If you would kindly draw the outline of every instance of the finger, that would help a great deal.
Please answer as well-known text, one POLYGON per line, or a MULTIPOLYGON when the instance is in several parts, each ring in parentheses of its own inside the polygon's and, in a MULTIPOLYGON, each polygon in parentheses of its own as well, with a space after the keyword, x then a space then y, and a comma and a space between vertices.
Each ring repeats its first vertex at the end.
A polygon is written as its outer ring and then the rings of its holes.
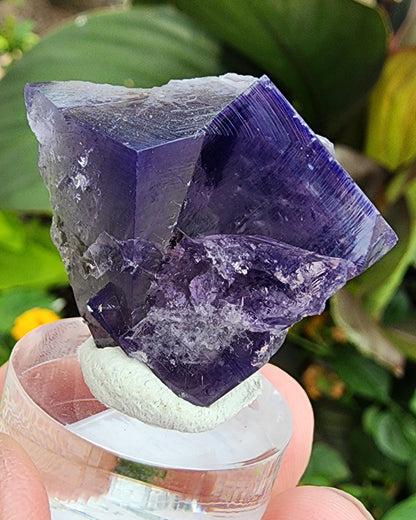
POLYGON ((273 493, 280 493, 297 485, 302 475, 306 468, 310 456, 313 438, 313 430, 314 422, 312 408, 309 400, 305 392, 299 384, 290 376, 278 367, 269 364, 261 369, 261 373, 265 377, 272 383, 285 399, 292 413, 293 427, 293 433, 282 462, 273 491, 273 493))
POLYGON ((375 520, 359 501, 346 493, 332 488, 305 486, 293 488, 279 495, 275 495, 272 499, 266 512, 262 520, 309 520, 313 519, 326 520, 375 520))
POLYGON ((50 520, 49 508, 47 495, 36 469, 26 453, 12 438, 0 433, 0 519, 26 520, 29 518, 34 518, 33 513, 36 512, 36 520, 50 520))
POLYGON ((8 364, 7 363, 0 367, 0 396, 2 391, 2 390, 6 374, 8 364))
POLYGON ((40 408, 48 413, 36 415, 36 430, 45 434, 37 438, 38 444, 32 446, 32 441, 26 430, 15 432, 14 436, 27 450, 40 473, 49 495, 60 500, 86 500, 106 493, 111 483, 111 472, 117 464, 117 457, 111 453, 103 452, 100 447, 86 446, 86 442, 77 436, 67 433, 63 438, 61 428, 51 421, 51 417, 61 424, 71 424, 105 409, 91 394, 83 380, 79 364, 75 357, 66 357, 47 363, 41 363, 19 373, 19 381, 40 408), (56 448, 56 439, 63 439, 59 449, 52 459, 50 455, 56 448), (78 457, 83 457, 84 465, 79 462, 78 457), (93 465, 98 464, 98 469, 93 465))
POLYGON ((47 411, 48 414, 62 424, 70 424, 104 410, 106 407, 97 401, 92 395, 84 381, 78 361, 75 357, 66 357, 44 364, 39 364, 20 374, 19 379, 21 384, 30 394, 38 406, 47 411))

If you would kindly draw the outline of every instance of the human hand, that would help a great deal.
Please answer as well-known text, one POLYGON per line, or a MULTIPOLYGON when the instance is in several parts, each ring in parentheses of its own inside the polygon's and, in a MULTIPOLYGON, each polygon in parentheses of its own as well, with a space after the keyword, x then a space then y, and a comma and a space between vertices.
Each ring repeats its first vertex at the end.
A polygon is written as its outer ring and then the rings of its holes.
MULTIPOLYGON (((291 410, 293 419, 293 435, 285 454, 273 491, 270 503, 263 520, 311 520, 315 518, 322 520, 371 520, 372 516, 367 512, 360 502, 343 492, 332 488, 305 486, 297 486, 309 460, 313 434, 313 416, 311 406, 305 392, 295 380, 278 368, 267 364, 262 370, 262 374, 276 387, 286 400, 291 410)), ((24 450, 9 436, 0 433, 0 520, 28 520, 48 520, 50 516, 46 491, 37 470, 24 450)), ((4 365, 0 370, 0 392, 3 385, 6 368, 4 365)))
MULTIPOLYGON (((21 446, 10 437, 4 434, 0 433, 0 520, 45 520, 50 519, 48 500, 47 494, 45 488, 35 467, 27 454, 21 446)), ((3 365, 0 369, 0 396, 3 386, 7 365, 3 365)))

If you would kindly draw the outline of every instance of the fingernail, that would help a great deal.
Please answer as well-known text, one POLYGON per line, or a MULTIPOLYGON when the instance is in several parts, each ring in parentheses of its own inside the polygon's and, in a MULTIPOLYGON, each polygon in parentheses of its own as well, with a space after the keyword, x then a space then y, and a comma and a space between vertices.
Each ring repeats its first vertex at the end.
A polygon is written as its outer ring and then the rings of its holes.
POLYGON ((332 491, 343 497, 351 502, 367 520, 374 520, 374 518, 370 513, 358 499, 347 493, 341 490, 334 488, 328 488, 332 491))

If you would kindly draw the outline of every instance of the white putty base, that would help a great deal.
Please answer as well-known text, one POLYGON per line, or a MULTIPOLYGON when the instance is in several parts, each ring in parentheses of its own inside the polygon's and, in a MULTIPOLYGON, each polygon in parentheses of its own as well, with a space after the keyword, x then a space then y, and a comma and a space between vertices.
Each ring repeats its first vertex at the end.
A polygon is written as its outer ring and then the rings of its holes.
POLYGON ((79 347, 78 356, 83 376, 86 383, 94 397, 107 406, 147 423, 168 429, 177 430, 184 432, 198 432, 211 430, 236 414, 243 408, 252 403, 261 392, 262 385, 261 378, 258 374, 252 375, 209 407, 202 407, 194 405, 180 398, 158 379, 147 366, 138 360, 129 357, 118 347, 97 348, 93 339, 89 338, 79 347))

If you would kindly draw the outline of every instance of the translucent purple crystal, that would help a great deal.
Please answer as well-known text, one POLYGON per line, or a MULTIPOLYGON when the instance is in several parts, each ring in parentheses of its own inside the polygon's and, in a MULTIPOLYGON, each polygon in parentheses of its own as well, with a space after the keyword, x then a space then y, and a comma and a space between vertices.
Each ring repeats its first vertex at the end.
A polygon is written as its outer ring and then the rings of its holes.
POLYGON ((328 297, 386 253, 396 243, 396 236, 378 212, 334 158, 323 141, 313 133, 269 79, 228 75, 217 78, 172 81, 166 86, 150 89, 132 89, 79 82, 53 82, 27 85, 25 93, 30 125, 39 140, 41 174, 50 192, 54 216, 52 236, 62 256, 80 311, 86 317, 98 346, 120 345, 128 355, 144 362, 178 395, 198 405, 208 406, 262 366, 280 347, 290 326, 304 316, 321 312, 328 297))

